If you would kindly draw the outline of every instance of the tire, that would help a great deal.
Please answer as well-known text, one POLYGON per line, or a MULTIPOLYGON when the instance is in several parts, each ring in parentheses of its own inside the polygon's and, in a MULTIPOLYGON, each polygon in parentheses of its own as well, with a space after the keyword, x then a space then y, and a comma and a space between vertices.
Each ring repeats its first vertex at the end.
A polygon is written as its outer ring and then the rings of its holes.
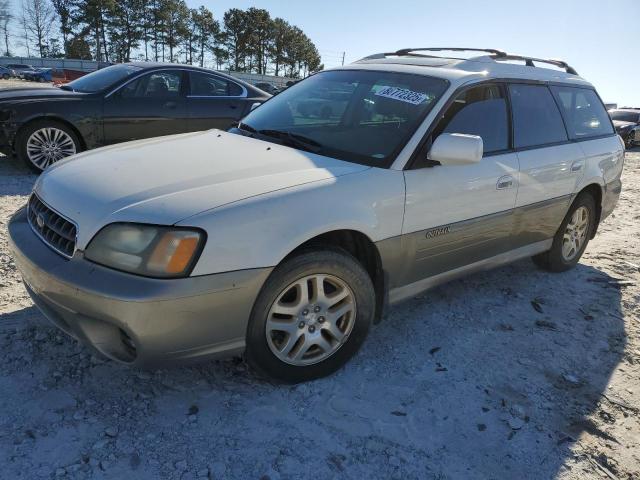
POLYGON ((6 73, 2 75, 2 77, 4 80, 8 80, 10 78, 9 74, 6 74, 6 73))
POLYGON ((634 147, 634 145, 633 138, 634 134, 632 131, 625 139, 625 145, 626 149, 630 149, 634 147))
POLYGON ((67 156, 80 152, 82 149, 82 145, 76 133, 69 127, 63 123, 52 120, 46 120, 42 119, 34 122, 21 129, 16 136, 15 149, 18 158, 25 163, 28 167, 37 172, 42 172, 45 168, 67 156), (37 152, 38 146, 42 146, 42 156, 32 153, 37 152), (48 147, 44 144, 57 145, 58 149, 52 147, 48 147))
POLYGON ((367 335, 374 318, 375 306, 375 293, 372 281, 365 269, 353 256, 340 249, 306 250, 286 260, 275 268, 263 287, 253 307, 246 335, 246 357, 249 364, 260 373, 281 382, 296 383, 324 377, 331 374, 343 366, 359 349, 367 335), (318 292, 317 284, 322 284, 325 296, 318 292), (303 296, 305 283, 309 294, 303 296), (286 328, 290 334, 278 328, 286 328))
POLYGON ((532 257, 535 264, 546 271, 555 272, 564 272, 574 267, 580 259, 596 227, 596 205, 592 196, 588 193, 581 193, 574 201, 554 237, 552 246, 550 250, 541 254, 532 257), (574 237, 576 243, 566 242, 565 250, 565 234, 574 237), (575 225, 584 225, 584 228, 580 227, 573 228, 570 224, 575 225), (588 217, 585 222, 583 216, 585 211, 588 217), (579 223, 575 223, 576 217, 580 218, 579 223), (575 246, 571 252, 566 251, 571 250, 571 245, 575 246))

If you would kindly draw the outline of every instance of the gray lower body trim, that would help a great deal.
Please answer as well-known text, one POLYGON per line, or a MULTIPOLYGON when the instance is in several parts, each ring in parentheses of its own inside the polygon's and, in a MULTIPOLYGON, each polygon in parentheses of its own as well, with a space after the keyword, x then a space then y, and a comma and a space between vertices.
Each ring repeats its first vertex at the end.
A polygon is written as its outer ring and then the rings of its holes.
POLYGON ((529 257, 541 253, 550 249, 553 241, 552 239, 542 241, 538 242, 467 265, 427 278, 412 283, 398 288, 392 289, 389 293, 389 303, 391 304, 399 302, 441 284, 472 273, 492 269, 512 262, 520 259, 529 257))
MULTIPOLYGON (((573 194, 559 197, 501 212, 406 234, 376 243, 378 248, 388 283, 388 292, 413 291, 413 285, 420 292, 422 284, 440 283, 440 279, 475 266, 487 263, 491 265, 502 258, 519 258, 520 251, 527 255, 533 255, 551 247, 551 242, 571 203, 573 194)), ((394 301, 394 293, 389 300, 394 301)))
POLYGON ((536 242, 545 240, 553 237, 557 231, 565 216, 575 196, 571 194, 519 207, 514 210, 514 219, 513 229, 511 235, 511 242, 512 248, 524 246, 536 242))

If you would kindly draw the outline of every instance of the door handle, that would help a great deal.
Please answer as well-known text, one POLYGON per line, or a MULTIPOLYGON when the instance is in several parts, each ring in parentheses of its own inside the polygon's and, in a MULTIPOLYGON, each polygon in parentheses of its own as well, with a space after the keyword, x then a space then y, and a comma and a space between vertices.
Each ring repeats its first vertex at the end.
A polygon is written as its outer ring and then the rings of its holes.
POLYGON ((584 161, 582 160, 576 160, 578 161, 574 161, 571 166, 571 171, 572 173, 577 172, 581 170, 584 164, 584 161))
POLYGON ((172 101, 168 101, 170 102, 166 102, 164 105, 165 108, 174 109, 177 107, 177 103, 172 101))
POLYGON ((510 175, 506 175, 501 177, 500 177, 497 182, 496 187, 498 190, 503 189, 508 189, 513 187, 514 183, 514 178, 510 175))

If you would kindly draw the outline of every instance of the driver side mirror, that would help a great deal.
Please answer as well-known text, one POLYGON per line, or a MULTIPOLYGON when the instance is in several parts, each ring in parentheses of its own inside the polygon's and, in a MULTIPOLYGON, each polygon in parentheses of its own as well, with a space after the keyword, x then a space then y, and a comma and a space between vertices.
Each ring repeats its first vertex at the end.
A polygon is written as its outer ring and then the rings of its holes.
POLYGON ((440 162, 443 165, 466 165, 480 162, 483 155, 483 141, 481 136, 455 133, 443 133, 437 137, 427 155, 429 160, 440 162))

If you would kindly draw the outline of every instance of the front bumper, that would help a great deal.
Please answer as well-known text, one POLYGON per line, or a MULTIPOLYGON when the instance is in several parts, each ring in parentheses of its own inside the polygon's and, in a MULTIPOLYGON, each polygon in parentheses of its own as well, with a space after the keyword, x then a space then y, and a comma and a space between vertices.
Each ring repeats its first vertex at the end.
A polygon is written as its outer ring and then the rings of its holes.
POLYGON ((54 252, 35 235, 27 222, 26 209, 22 208, 9 221, 9 242, 16 263, 31 297, 45 316, 66 333, 88 345, 94 350, 114 360, 137 366, 152 367, 238 354, 244 350, 247 323, 256 297, 272 268, 246 270, 180 279, 152 279, 115 271, 89 262, 78 251, 70 261, 54 252))

